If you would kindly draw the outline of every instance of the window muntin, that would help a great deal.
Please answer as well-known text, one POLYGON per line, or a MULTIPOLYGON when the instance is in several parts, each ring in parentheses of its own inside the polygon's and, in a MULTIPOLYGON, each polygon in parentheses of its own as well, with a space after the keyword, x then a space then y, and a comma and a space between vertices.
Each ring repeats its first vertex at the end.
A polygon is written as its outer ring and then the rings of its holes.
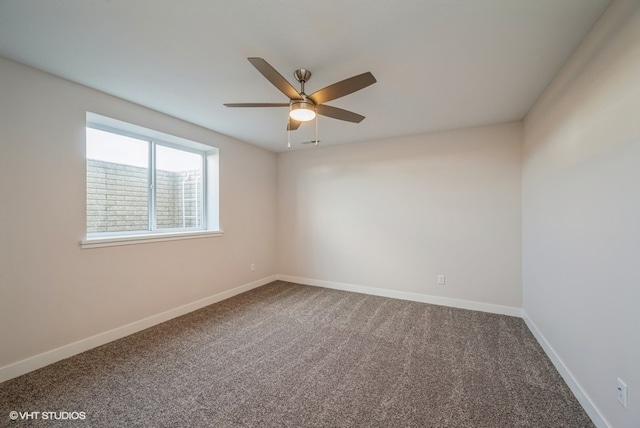
POLYGON ((173 232, 205 230, 206 213, 206 152, 164 142, 118 130, 88 124, 86 137, 87 155, 87 238, 98 238, 108 236, 150 234, 173 232))

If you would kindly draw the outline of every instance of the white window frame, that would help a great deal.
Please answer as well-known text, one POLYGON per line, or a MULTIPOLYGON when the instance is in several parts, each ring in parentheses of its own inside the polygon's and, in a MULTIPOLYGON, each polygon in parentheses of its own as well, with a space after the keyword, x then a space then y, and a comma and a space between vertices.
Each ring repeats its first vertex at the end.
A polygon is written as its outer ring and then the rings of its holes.
POLYGON ((218 210, 218 149, 213 147, 110 118, 93 113, 87 112, 87 118, 86 127, 104 131, 149 142, 149 172, 148 201, 149 229, 140 231, 104 232, 86 233, 85 239, 80 242, 82 248, 93 248, 109 246, 126 245, 184 239, 202 238, 222 235, 223 231, 219 229, 218 210), (202 155, 202 202, 200 206, 200 213, 201 225, 196 227, 164 229, 157 229, 156 225, 155 172, 156 165, 155 150, 158 145, 202 155))

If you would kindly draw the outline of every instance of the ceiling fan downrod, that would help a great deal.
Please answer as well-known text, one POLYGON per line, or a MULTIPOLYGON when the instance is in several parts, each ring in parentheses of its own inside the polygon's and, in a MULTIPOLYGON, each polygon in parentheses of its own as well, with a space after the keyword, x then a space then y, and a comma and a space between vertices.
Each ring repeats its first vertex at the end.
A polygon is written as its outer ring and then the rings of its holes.
POLYGON ((294 76, 298 82, 300 82, 301 86, 301 90, 300 94, 304 96, 306 99, 306 95, 304 92, 305 88, 305 84, 310 78, 312 74, 309 70, 302 68, 303 69, 299 69, 294 72, 294 76))

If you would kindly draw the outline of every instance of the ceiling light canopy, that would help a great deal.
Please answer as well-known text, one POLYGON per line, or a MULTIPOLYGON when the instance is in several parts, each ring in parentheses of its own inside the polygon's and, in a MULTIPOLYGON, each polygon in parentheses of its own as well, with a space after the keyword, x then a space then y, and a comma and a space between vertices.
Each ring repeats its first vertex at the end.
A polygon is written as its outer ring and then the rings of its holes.
POLYGON ((293 119, 297 121, 303 122, 313 120, 316 116, 315 108, 314 104, 307 100, 296 100, 291 102, 289 116, 293 119))

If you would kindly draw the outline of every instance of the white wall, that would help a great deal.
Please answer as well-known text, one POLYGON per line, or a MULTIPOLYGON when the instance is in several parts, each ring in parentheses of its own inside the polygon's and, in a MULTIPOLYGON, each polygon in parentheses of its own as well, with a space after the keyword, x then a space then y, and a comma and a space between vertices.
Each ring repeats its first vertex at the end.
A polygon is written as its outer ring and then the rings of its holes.
POLYGON ((309 150, 281 153, 278 158, 278 273, 294 278, 369 287, 371 291, 382 289, 515 307, 521 307, 521 126, 520 122, 439 133, 345 145, 321 147, 309 150), (446 284, 443 288, 436 285, 436 274, 446 274, 446 284))
POLYGON ((523 206, 523 275, 524 309, 558 359, 565 365, 576 384, 580 386, 604 421, 615 427, 640 427, 640 1, 615 1, 527 116, 524 125, 523 206), (629 409, 625 410, 616 401, 616 377, 621 377, 629 386, 629 409))
POLYGON ((87 88, 54 77, 0 58, 0 368, 184 305, 280 274, 306 279, 346 284, 518 308, 522 303, 533 329, 593 405, 592 416, 614 427, 640 427, 640 268, 640 1, 616 0, 521 124, 516 123, 275 154, 87 88), (84 130, 86 110, 221 148, 221 237, 85 250, 78 248, 85 231, 84 130), (629 410, 624 410, 616 401, 616 377, 629 384, 629 410), (444 288, 434 284, 439 273, 448 275, 444 288), (257 272, 249 272, 250 262, 256 262, 257 272))
POLYGON ((0 333, 0 368, 181 306, 274 276, 276 272, 275 241, 276 155, 272 153, 113 97, 0 58, 0 333), (219 237, 83 250, 78 246, 85 233, 85 178, 84 135, 86 110, 217 147, 220 151, 220 220, 224 235, 219 237), (249 270, 250 262, 257 264, 255 273, 249 270))

